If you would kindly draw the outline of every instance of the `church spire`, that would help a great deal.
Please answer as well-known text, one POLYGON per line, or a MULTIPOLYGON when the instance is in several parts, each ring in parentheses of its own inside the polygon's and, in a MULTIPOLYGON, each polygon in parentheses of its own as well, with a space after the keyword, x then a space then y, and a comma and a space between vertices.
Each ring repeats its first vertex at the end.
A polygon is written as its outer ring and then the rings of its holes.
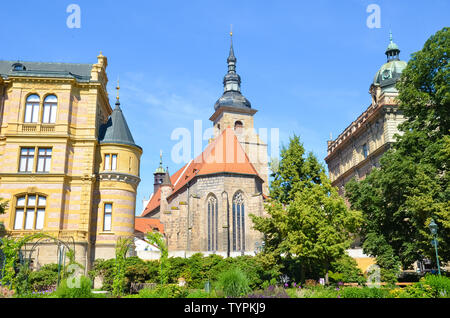
POLYGON ((251 109, 251 104, 241 93, 241 86, 240 88, 241 80, 240 75, 236 73, 236 63, 237 59, 234 53, 233 40, 233 33, 234 32, 230 31, 230 48, 228 58, 227 57, 228 70, 227 74, 223 78, 224 91, 222 96, 216 102, 214 106, 216 112, 220 107, 224 106, 237 108, 251 109))
POLYGON ((240 85, 241 81, 240 77, 236 72, 236 62, 237 60, 234 54, 233 43, 232 34, 232 30, 230 33, 230 48, 229 55, 227 59, 228 69, 228 71, 224 78, 223 85, 224 83, 224 92, 231 91, 241 92, 240 91, 240 85))

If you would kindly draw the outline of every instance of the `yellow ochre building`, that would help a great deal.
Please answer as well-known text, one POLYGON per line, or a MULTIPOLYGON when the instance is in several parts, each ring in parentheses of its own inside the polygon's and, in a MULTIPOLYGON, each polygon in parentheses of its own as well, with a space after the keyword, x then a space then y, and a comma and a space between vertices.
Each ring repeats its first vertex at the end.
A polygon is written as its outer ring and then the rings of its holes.
MULTIPOLYGON (((76 260, 88 269, 96 258, 113 258, 117 238, 125 236, 132 236, 134 232, 136 193, 139 182, 140 158, 143 151, 134 141, 120 106, 119 95, 113 108, 109 101, 106 87, 108 80, 106 72, 107 58, 100 53, 95 64, 52 63, 12 61, 0 61, 0 198, 8 201, 6 213, 0 216, 0 220, 9 235, 17 237, 32 233, 43 232, 75 245, 76 260)), ((34 265, 38 267, 43 264, 57 262, 57 245, 49 241, 39 245, 33 256, 34 265)))

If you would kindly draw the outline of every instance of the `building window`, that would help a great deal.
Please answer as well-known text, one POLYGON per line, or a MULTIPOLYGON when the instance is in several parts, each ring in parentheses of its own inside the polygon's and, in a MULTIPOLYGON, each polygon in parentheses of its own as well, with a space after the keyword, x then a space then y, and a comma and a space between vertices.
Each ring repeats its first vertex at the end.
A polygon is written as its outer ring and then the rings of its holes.
POLYGON ((208 230, 208 251, 218 251, 218 204, 217 200, 215 196, 211 195, 207 201, 207 214, 208 222, 207 220, 208 230))
POLYGON ((111 231, 112 221, 112 203, 105 203, 104 206, 104 216, 103 231, 111 231))
POLYGON ((117 168, 117 154, 105 154, 105 159, 104 170, 115 171, 117 168))
POLYGON ((243 128, 243 123, 240 121, 236 121, 235 124, 234 129, 237 133, 241 133, 243 128))
POLYGON ((57 97, 54 95, 50 95, 45 98, 43 108, 43 112, 42 123, 54 123, 56 122, 57 102, 57 97))
POLYGON ((21 148, 20 153, 19 173, 20 172, 33 172, 34 159, 35 153, 35 148, 21 148))
POLYGON ((243 194, 242 192, 237 192, 233 197, 232 220, 232 224, 233 226, 232 231, 233 251, 245 251, 245 210, 243 194))
POLYGON ((362 149, 363 155, 365 160, 366 157, 367 159, 368 153, 368 149, 367 144, 363 144, 362 149))
MULTIPOLYGON (((35 148, 30 148, 21 148, 20 153, 19 168, 19 172, 34 172, 34 166, 36 150, 35 148)), ((52 152, 52 148, 37 148, 37 161, 36 172, 50 172, 51 160, 52 152)))
POLYGON ((38 149, 37 168, 37 172, 48 172, 51 170, 50 169, 52 150, 51 148, 40 148, 38 149))
POLYGON ((34 94, 29 96, 28 97, 26 101, 24 122, 27 123, 37 123, 38 121, 40 102, 40 98, 38 95, 34 94))
POLYGON ((15 213, 14 230, 20 230, 24 229, 27 230, 42 230, 44 226, 45 213, 46 205, 46 197, 41 195, 33 194, 26 194, 28 195, 21 196, 17 198, 15 213))

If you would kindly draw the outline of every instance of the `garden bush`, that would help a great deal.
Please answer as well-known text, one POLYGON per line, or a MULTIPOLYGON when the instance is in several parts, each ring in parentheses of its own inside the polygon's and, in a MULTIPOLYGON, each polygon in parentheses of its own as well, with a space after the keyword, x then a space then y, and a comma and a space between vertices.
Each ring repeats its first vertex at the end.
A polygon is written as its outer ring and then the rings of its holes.
POLYGON ((45 291, 50 289, 56 286, 58 278, 58 264, 48 264, 43 266, 39 270, 31 272, 28 277, 28 281, 29 287, 32 291, 36 292, 45 291))
POLYGON ((362 272, 358 267, 356 262, 353 258, 346 254, 334 262, 331 263, 331 268, 329 272, 329 279, 330 283, 337 283, 341 282, 346 283, 356 283, 363 284, 366 280, 362 272))
POLYGON ((358 287, 343 287, 338 293, 341 298, 390 298, 390 294, 389 289, 383 288, 358 287))
POLYGON ((396 289, 391 291, 391 295, 396 298, 450 298, 450 278, 442 276, 434 275, 429 274, 422 278, 421 278, 419 282, 401 289, 396 289))
POLYGON ((272 285, 262 290, 257 290, 252 292, 245 297, 248 298, 285 298, 296 297, 296 293, 295 289, 290 289, 288 290, 282 287, 272 285))
POLYGON ((55 296, 59 298, 93 298, 92 289, 92 281, 88 277, 84 276, 80 276, 79 287, 73 287, 69 284, 67 279, 63 280, 58 287, 55 292, 55 296))
POLYGON ((196 290, 190 291, 186 298, 216 298, 218 297, 215 291, 213 290, 212 289, 209 293, 204 290, 198 289, 196 290))
POLYGON ((422 279, 424 283, 432 288, 433 297, 438 298, 450 298, 450 278, 448 277, 428 274, 422 279))
POLYGON ((222 272, 219 277, 216 287, 222 290, 227 297, 236 297, 243 296, 249 293, 251 290, 249 286, 249 282, 247 277, 244 272, 240 269, 236 267, 232 268, 232 269, 222 272))
POLYGON ((167 284, 165 285, 158 285, 154 288, 146 288, 141 290, 137 296, 139 298, 186 298, 188 295, 188 290, 175 284, 167 284))
POLYGON ((338 298, 338 291, 336 288, 332 287, 325 287, 321 285, 315 285, 317 286, 300 289, 298 289, 296 293, 298 298, 338 298))

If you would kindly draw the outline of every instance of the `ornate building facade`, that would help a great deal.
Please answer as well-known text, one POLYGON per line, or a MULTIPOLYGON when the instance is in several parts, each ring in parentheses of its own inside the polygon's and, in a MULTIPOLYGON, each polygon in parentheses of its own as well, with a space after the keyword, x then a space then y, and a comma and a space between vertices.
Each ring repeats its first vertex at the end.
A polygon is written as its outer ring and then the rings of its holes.
POLYGON ((215 129, 214 137, 202 153, 171 176, 168 171, 163 169, 162 162, 154 174, 154 192, 141 216, 136 219, 137 231, 143 233, 156 228, 163 229, 171 255, 188 256, 198 252, 219 254, 225 256, 231 256, 254 253, 256 248, 262 243, 261 233, 253 229, 252 222, 249 215, 254 214, 260 216, 264 215, 264 200, 268 187, 268 175, 267 144, 263 143, 254 131, 253 116, 257 111, 251 107, 250 102, 242 95, 240 90, 241 78, 236 72, 236 58, 234 54, 232 41, 227 61, 228 71, 224 78, 224 93, 215 104, 213 114, 210 118, 215 129))
MULTIPOLYGON (((377 72, 369 90, 372 100, 368 108, 354 121, 334 140, 328 141, 328 154, 325 160, 327 164, 332 185, 338 187, 339 194, 344 197, 345 192, 344 185, 353 178, 361 180, 374 168, 379 167, 379 159, 389 148, 395 140, 394 135, 399 132, 397 127, 404 119, 396 100, 398 93, 395 86, 407 64, 399 59, 400 50, 392 40, 392 34, 386 51, 387 61, 377 72)), ((355 259, 362 270, 366 271, 370 265, 374 264, 374 259, 364 254, 361 249, 359 239, 356 239, 352 248, 346 252, 355 259)))
POLYGON ((392 41, 392 34, 386 51, 387 61, 377 72, 371 85, 369 91, 373 100, 368 108, 354 121, 334 140, 327 141, 328 154, 325 160, 328 166, 329 175, 333 185, 338 187, 341 195, 344 195, 344 185, 354 177, 361 180, 369 173, 372 168, 379 166, 379 159, 395 140, 394 136, 398 131, 397 126, 404 120, 396 99, 398 92, 395 85, 407 63, 399 59, 400 48, 392 41))
MULTIPOLYGON (((95 258, 113 258, 117 237, 134 235, 135 194, 140 181, 139 170, 142 149, 135 144, 122 112, 118 97, 114 110, 110 104, 106 88, 108 80, 106 72, 107 58, 100 53, 96 64, 48 63, 0 61, 0 197, 9 202, 6 214, 0 216, 0 220, 9 235, 18 237, 28 234, 42 232, 62 240, 74 242, 76 260, 88 269, 95 258)), ((34 264, 56 263, 57 247, 50 242, 40 245, 34 255, 34 264)))

